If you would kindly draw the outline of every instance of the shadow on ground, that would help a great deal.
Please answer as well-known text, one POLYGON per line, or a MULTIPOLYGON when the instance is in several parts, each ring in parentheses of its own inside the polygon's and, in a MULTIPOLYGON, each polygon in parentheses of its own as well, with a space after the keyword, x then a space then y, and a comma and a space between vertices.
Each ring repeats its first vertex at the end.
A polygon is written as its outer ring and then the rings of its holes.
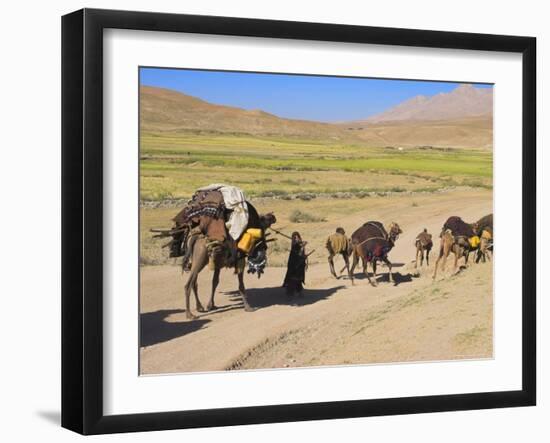
POLYGON ((140 346, 143 347, 149 346, 164 342, 196 331, 202 328, 212 320, 206 319, 199 319, 192 321, 170 322, 165 320, 172 314, 181 313, 186 311, 179 309, 162 310, 140 314, 140 346))
MULTIPOLYGON (((275 305, 285 305, 302 306, 309 305, 328 298, 337 292, 337 291, 346 287, 345 285, 340 285, 335 287, 323 289, 304 289, 301 295, 288 296, 284 288, 280 287, 260 288, 253 288, 247 289, 247 295, 249 303, 253 309, 260 309, 275 305)), ((237 292, 228 293, 232 301, 242 301, 238 292, 237 292)), ((236 306, 243 306, 241 304, 236 306)))
MULTIPOLYGON (((397 286, 403 283, 408 283, 412 282, 413 278, 419 278, 420 274, 416 275, 412 273, 403 274, 399 272, 392 272, 395 281, 394 285, 397 286)), ((377 273, 377 283, 389 283, 389 273, 377 273)), ((367 278, 363 272, 354 274, 354 280, 366 280, 367 278)), ((371 279, 373 278, 372 272, 368 272, 371 279)))

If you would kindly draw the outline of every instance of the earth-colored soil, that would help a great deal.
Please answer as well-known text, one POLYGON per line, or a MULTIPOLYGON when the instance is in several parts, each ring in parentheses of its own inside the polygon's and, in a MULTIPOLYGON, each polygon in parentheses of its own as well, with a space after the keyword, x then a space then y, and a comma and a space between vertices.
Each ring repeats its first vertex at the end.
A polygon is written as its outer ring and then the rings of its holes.
MULTIPOLYGON (((223 272, 216 299, 219 310, 199 315, 199 320, 187 321, 185 317, 183 287, 186 277, 177 265, 147 266, 141 268, 141 335, 140 366, 142 374, 150 374, 237 369, 270 368, 472 358, 491 358, 493 350, 493 306, 492 263, 472 264, 451 277, 452 259, 448 261, 446 272, 440 274, 436 282, 432 282, 433 264, 416 274, 412 260, 414 256, 414 238, 425 227, 436 238, 445 219, 452 215, 460 215, 467 221, 473 221, 492 211, 492 192, 482 190, 426 195, 418 205, 411 204, 419 198, 410 196, 389 199, 383 204, 373 204, 371 209, 343 214, 332 222, 347 226, 359 226, 366 220, 397 221, 404 230, 391 254, 397 285, 387 282, 387 269, 380 268, 379 287, 372 287, 358 273, 354 287, 347 278, 335 279, 331 277, 326 263, 311 264, 306 276, 306 289, 302 297, 288 299, 281 287, 285 268, 269 267, 262 279, 246 276, 250 304, 257 309, 253 313, 244 312, 240 298, 236 292, 236 278, 229 269, 223 272)), ((199 281, 199 292, 204 305, 209 295, 211 272, 203 271, 199 281)), ((316 232, 302 232, 305 238, 321 236, 316 232)), ((318 249, 315 254, 320 262, 326 251, 318 249)), ((437 240, 430 261, 435 262, 438 246, 437 240)))

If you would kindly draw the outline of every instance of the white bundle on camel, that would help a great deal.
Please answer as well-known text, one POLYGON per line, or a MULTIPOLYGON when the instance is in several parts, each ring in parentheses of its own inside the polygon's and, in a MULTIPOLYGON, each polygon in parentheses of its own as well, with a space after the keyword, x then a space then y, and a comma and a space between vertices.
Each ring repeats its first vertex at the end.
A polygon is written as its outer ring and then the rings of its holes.
POLYGON ((249 216, 245 196, 242 190, 234 186, 222 184, 212 184, 210 185, 199 189, 199 191, 211 191, 216 190, 222 193, 224 201, 225 207, 231 211, 229 218, 226 222, 226 226, 230 235, 234 240, 238 240, 248 225, 249 216))

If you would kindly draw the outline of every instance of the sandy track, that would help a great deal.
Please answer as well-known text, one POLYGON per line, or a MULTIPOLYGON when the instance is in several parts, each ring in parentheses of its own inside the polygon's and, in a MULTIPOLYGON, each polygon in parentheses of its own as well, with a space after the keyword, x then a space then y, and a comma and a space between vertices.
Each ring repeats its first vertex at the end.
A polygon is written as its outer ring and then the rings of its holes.
MULTIPOLYGON (((370 219, 399 222, 404 231, 390 255, 398 284, 394 286, 386 281, 386 268, 381 269, 381 283, 374 289, 361 277, 353 287, 349 280, 331 278, 326 264, 315 264, 308 269, 305 296, 289 300, 280 286, 285 272, 284 268, 269 268, 261 279, 246 277, 250 304, 258 310, 251 313, 243 312, 240 298, 236 293, 236 278, 228 269, 223 272, 216 299, 217 311, 200 315, 198 321, 185 320, 183 290, 184 278, 178 266, 150 266, 141 268, 141 370, 144 374, 268 367, 291 367, 316 365, 490 357, 492 353, 492 267, 490 263, 471 266, 453 277, 441 278, 432 284, 431 270, 424 269, 418 277, 413 276, 414 238, 425 227, 436 236, 447 216, 458 214, 470 222, 492 211, 491 193, 486 191, 461 191, 456 193, 440 194, 424 197, 418 207, 411 206, 411 198, 388 199, 388 204, 371 211, 342 217, 342 224, 357 226, 370 219)), ((209 294, 211 273, 204 271, 198 283, 202 301, 206 301, 209 294)), ((436 250, 431 253, 435 263, 436 250)))

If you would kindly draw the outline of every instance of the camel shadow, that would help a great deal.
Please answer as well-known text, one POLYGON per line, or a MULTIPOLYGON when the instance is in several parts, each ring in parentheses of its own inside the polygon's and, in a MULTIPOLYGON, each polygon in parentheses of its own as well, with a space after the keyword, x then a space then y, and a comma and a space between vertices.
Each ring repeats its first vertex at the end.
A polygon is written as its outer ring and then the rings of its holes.
MULTIPOLYGON (((301 295, 287 296, 285 288, 279 287, 255 288, 247 289, 247 296, 250 306, 254 309, 261 309, 276 305, 306 306, 328 298, 341 289, 346 288, 345 284, 334 287, 323 289, 310 289, 304 288, 301 295)), ((241 301, 240 294, 236 291, 227 293, 232 301, 241 301)), ((231 306, 238 307, 242 307, 242 303, 231 306)))
MULTIPOLYGON (((420 277, 411 273, 403 274, 399 272, 393 272, 394 286, 398 286, 399 284, 412 282, 413 278, 420 277)), ((382 283, 384 282, 389 283, 389 273, 379 273, 377 276, 377 283, 382 283)), ((366 280, 367 278, 364 273, 354 275, 354 280, 366 280)), ((373 273, 368 273, 371 278, 373 278, 373 273)))
MULTIPOLYGON (((406 283, 410 283, 415 277, 412 273, 402 274, 399 272, 393 272, 394 284, 394 286, 398 286, 399 284, 406 283)), ((378 281, 389 282, 389 275, 387 272, 386 274, 382 274, 381 278, 378 279, 378 281)))
POLYGON ((216 308, 210 311, 198 314, 200 318, 218 314, 244 308, 244 304, 242 300, 238 291, 231 291, 227 292, 222 293, 230 296, 230 300, 235 302, 235 303, 223 305, 216 305, 216 308))
POLYGON ((202 328, 212 320, 206 319, 199 319, 192 321, 172 322, 166 321, 166 318, 173 314, 185 312, 184 310, 179 309, 161 310, 153 312, 140 313, 140 347, 152 346, 196 331, 202 328))
MULTIPOLYGON (((405 263, 401 262, 397 262, 397 263, 392 262, 392 268, 399 268, 405 266, 405 263)), ((380 263, 380 266, 384 268, 387 268, 387 265, 384 263, 380 263)))

